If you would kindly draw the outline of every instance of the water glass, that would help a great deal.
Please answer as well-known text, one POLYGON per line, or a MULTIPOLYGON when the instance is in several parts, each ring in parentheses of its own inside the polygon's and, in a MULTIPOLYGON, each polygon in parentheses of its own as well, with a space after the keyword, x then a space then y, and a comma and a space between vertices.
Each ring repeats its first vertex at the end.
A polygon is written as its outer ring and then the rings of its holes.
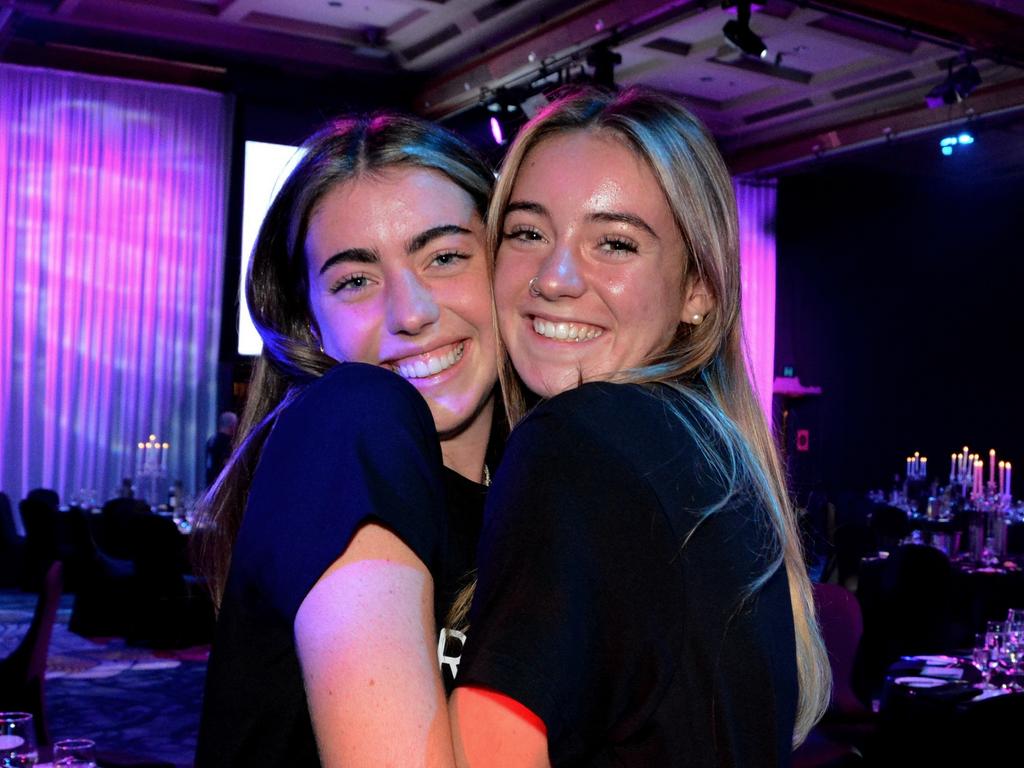
POLYGON ((38 754, 35 737, 33 715, 22 712, 0 712, 0 768, 23 768, 34 766, 38 759, 38 754))
POLYGON ((75 738, 73 739, 66 739, 55 742, 53 749, 53 764, 55 768, 96 768, 95 742, 85 738, 75 738))

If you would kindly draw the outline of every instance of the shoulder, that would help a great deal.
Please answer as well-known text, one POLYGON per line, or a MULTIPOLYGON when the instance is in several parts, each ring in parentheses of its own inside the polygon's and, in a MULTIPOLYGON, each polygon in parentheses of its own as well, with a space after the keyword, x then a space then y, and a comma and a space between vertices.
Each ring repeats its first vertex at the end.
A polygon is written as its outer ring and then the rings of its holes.
POLYGON ((426 402, 416 389, 399 375, 380 367, 362 363, 341 363, 305 387, 281 413, 276 431, 287 431, 291 428, 340 431, 344 433, 366 429, 386 429, 388 424, 419 427, 433 434, 433 421, 426 402))
POLYGON ((519 516, 545 517, 557 509, 557 514, 545 524, 559 525, 570 518, 575 510, 595 524, 595 507, 610 505, 617 489, 628 488, 637 504, 645 496, 650 457, 642 447, 650 443, 665 445, 665 435, 657 433, 670 427, 670 416, 656 395, 637 385, 600 383, 584 384, 541 403, 513 430, 489 496, 488 506, 496 517, 519 516))
POLYGON ((295 401, 294 406, 307 406, 328 401, 338 405, 336 398, 341 397, 358 398, 362 402, 370 403, 374 402, 420 404, 426 409, 426 403, 414 387, 399 375, 382 367, 364 363, 346 362, 337 365, 306 387, 295 401))
POLYGON ((514 431, 513 438, 538 440, 548 443, 594 444, 605 450, 622 451, 633 454, 637 445, 656 443, 687 441, 689 413, 682 400, 665 387, 603 382, 591 382, 562 393, 538 405, 514 431))

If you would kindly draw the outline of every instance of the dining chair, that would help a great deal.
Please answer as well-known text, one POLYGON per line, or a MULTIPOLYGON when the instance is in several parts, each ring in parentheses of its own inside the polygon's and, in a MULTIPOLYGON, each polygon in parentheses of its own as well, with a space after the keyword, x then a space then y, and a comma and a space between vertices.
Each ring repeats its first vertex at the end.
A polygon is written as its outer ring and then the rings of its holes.
POLYGON ((904 545, 895 549, 882 564, 875 595, 864 595, 860 602, 864 610, 864 634, 862 642, 862 667, 864 687, 876 694, 881 690, 886 669, 903 654, 944 653, 957 646, 962 633, 954 620, 954 606, 956 599, 953 569, 948 557, 938 549, 923 545, 904 545))
POLYGON ((133 561, 114 557, 103 550, 96 541, 95 529, 100 523, 91 512, 74 506, 70 511, 72 536, 77 554, 75 564, 77 569, 75 598, 69 623, 69 631, 87 637, 126 636, 131 630, 136 602, 135 567, 133 561))
POLYGON ((26 711, 33 715, 38 743, 43 746, 50 743, 45 707, 45 672, 51 637, 62 590, 62 564, 58 561, 52 563, 46 574, 29 629, 15 650, 0 662, 0 709, 26 711))
POLYGON ((0 492, 0 587, 14 587, 22 584, 23 576, 25 538, 19 535, 15 523, 13 509, 7 493, 0 492))
POLYGON ((842 586, 821 583, 812 585, 816 611, 829 660, 833 681, 832 695, 829 707, 818 729, 832 741, 853 746, 861 753, 869 753, 877 731, 877 719, 873 711, 863 703, 855 692, 854 678, 863 632, 863 621, 859 604, 855 596, 842 586))
POLYGON ((878 550, 891 551, 900 545, 900 542, 910 534, 911 530, 908 513, 903 509, 889 505, 879 504, 872 510, 870 518, 870 528, 875 538, 875 543, 878 550))
POLYGON ((19 510, 26 533, 25 544, 25 563, 22 587, 27 591, 38 591, 50 564, 59 558, 57 528, 57 516, 59 512, 59 497, 52 489, 33 489, 19 504, 19 510))

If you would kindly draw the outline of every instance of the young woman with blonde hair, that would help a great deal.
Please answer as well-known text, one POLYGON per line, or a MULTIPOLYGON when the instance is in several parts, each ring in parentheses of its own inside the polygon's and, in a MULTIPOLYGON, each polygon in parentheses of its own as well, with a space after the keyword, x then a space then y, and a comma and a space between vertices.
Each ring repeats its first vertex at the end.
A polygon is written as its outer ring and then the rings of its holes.
POLYGON ((822 713, 829 697, 829 671, 780 459, 748 377, 743 346, 737 217, 730 177, 712 139, 696 119, 672 97, 629 88, 617 95, 586 89, 552 103, 523 129, 508 152, 489 211, 488 240, 496 259, 494 292, 500 333, 510 364, 500 374, 515 427, 489 497, 468 635, 451 704, 457 761, 471 766, 782 766, 822 713))

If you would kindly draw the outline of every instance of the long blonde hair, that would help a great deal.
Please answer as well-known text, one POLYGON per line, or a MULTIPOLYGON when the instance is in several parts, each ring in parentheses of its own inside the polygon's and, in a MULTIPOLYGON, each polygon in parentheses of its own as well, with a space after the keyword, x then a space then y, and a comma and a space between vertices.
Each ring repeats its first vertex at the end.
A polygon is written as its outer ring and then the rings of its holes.
MULTIPOLYGON (((693 430, 694 438, 730 490, 706 515, 722 507, 743 484, 754 487, 764 503, 766 523, 777 545, 768 568, 749 587, 747 596, 753 595, 781 566, 786 568, 794 620, 799 691, 793 745, 800 744, 828 706, 831 684, 830 667, 815 615, 811 583, 806 570, 795 516, 779 454, 750 381, 744 355, 740 300, 740 270, 737 210, 730 176, 711 136, 699 121, 674 98, 648 89, 630 88, 615 94, 588 88, 567 93, 548 106, 523 128, 508 151, 490 204, 487 228, 489 253, 493 259, 501 242, 504 215, 520 168, 529 152, 549 137, 572 131, 591 131, 620 140, 646 162, 658 180, 685 242, 683 290, 699 278, 714 299, 714 308, 700 325, 681 324, 670 347, 637 369, 621 372, 615 379, 644 384, 661 382, 683 396, 715 429, 711 439, 693 430)), ((500 379, 510 420, 514 423, 525 413, 524 391, 503 347, 499 347, 500 379)))

